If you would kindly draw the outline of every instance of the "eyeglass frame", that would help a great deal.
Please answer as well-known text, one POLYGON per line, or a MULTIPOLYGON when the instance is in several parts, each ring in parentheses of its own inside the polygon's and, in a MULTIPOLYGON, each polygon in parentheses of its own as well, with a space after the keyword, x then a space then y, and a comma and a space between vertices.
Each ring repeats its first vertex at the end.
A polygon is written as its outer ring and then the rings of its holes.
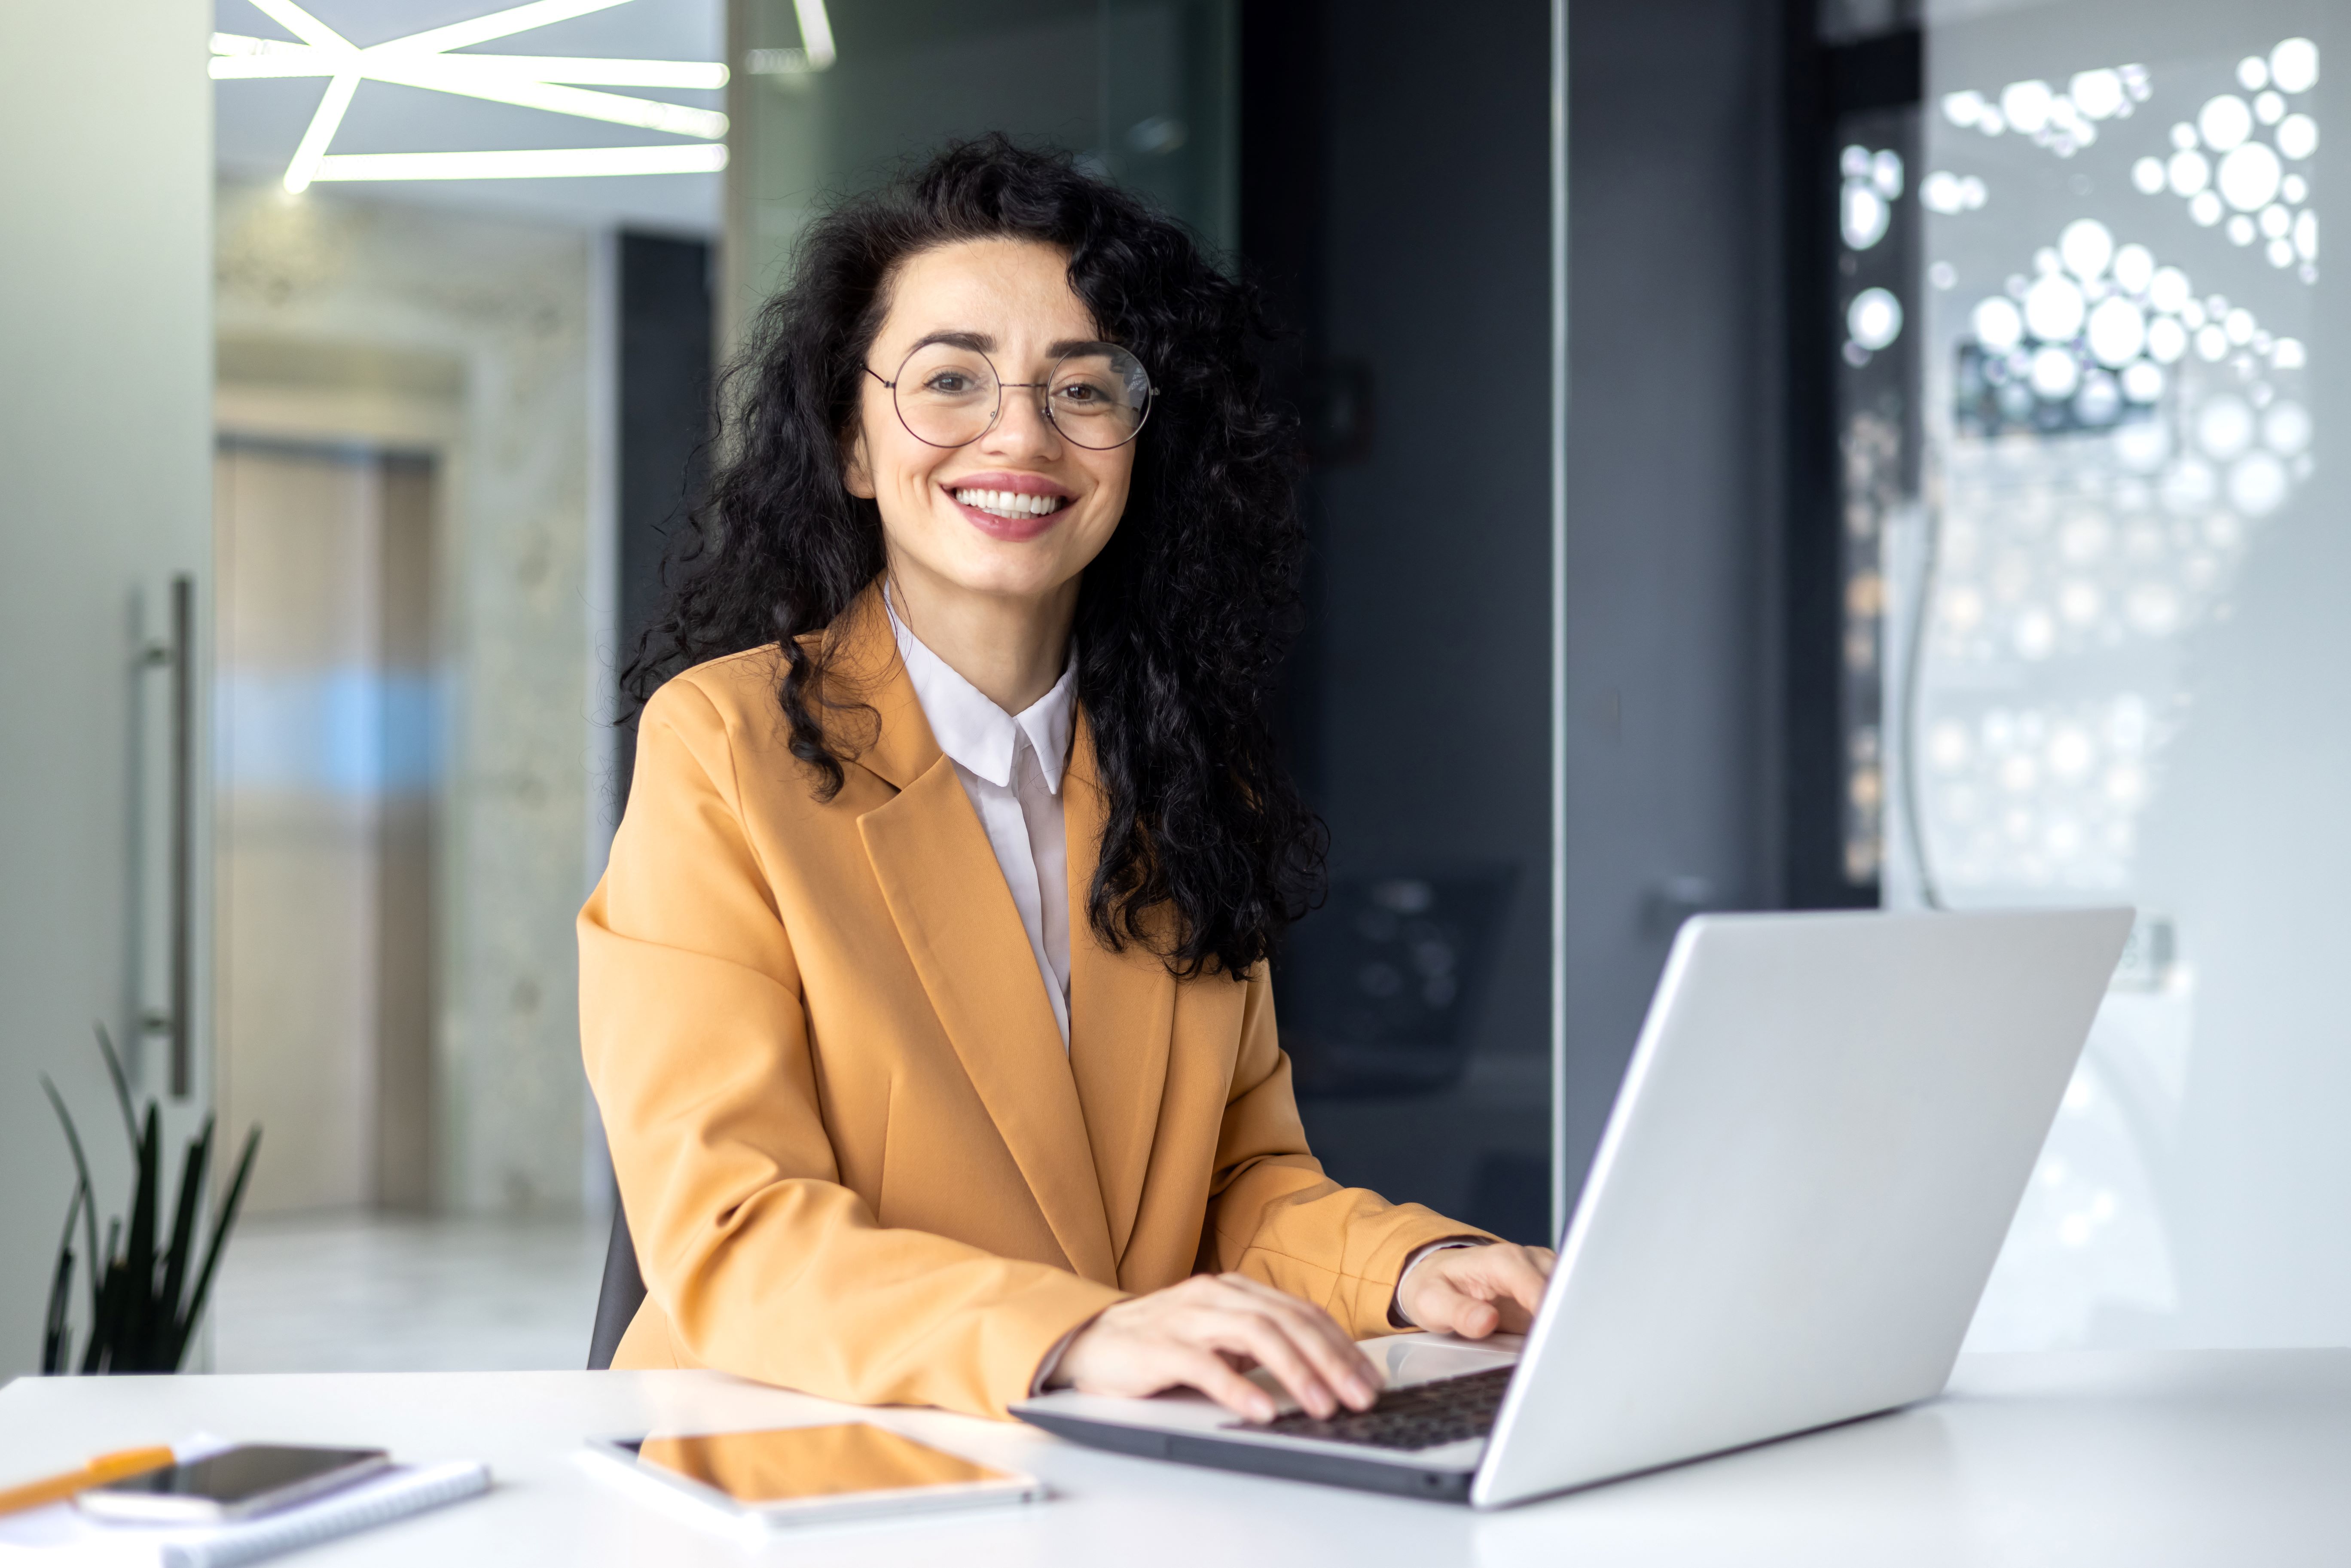
MULTIPOLYGON (((918 442, 938 450, 956 450, 985 438, 1001 419, 1004 407, 1002 393, 1006 389, 1049 390, 1053 382, 1013 382, 1005 380, 987 350, 964 343, 952 343, 952 340, 935 339, 914 344, 900 365, 901 380, 905 361, 934 343, 944 340, 979 356, 995 378, 998 389, 998 402, 987 424, 973 436, 961 443, 943 444, 930 441, 913 429, 895 396, 900 381, 883 378, 868 362, 860 368, 893 393, 893 409, 903 428, 918 442)), ((1120 345, 1101 340, 1071 348, 1055 359, 1055 368, 1083 350, 1099 347, 1114 349, 1133 359, 1144 373, 1145 400, 1134 428, 1124 438, 1107 446, 1091 446, 1075 440, 1052 415, 1048 397, 1037 399, 1040 415, 1061 437, 1087 451, 1115 451, 1138 438, 1156 401, 1158 389, 1138 356, 1120 345)))

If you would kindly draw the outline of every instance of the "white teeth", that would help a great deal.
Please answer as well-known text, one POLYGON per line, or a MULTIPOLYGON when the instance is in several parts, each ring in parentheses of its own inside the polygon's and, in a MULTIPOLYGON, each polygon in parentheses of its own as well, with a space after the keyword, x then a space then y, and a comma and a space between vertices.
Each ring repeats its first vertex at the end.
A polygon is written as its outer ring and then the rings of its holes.
POLYGON ((1061 497, 1041 495, 1027 495, 1014 492, 969 488, 952 492, 958 502, 998 516, 1012 517, 1044 516, 1058 510, 1063 503, 1061 497))

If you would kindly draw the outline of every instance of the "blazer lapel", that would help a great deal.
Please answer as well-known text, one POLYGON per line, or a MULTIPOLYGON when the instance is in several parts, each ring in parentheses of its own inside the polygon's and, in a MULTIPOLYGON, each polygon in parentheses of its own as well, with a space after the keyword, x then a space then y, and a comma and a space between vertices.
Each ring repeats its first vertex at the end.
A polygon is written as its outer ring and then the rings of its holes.
POLYGON ((983 829, 949 760, 939 752, 892 647, 886 669, 869 646, 854 650, 868 676, 862 695, 881 719, 881 731, 859 763, 901 787, 897 796, 858 818, 860 834, 895 925, 941 1024, 1073 1270, 1087 1279, 1114 1284, 1116 1267, 1077 1087, 1016 908, 983 829))
POLYGON ((1092 1148, 1112 1248, 1122 1260, 1131 1239, 1152 1155, 1168 1066, 1176 983, 1158 956, 1131 941, 1123 953, 1113 953, 1093 932, 1086 907, 1098 858, 1107 801, 1099 785, 1089 727, 1080 717, 1063 784, 1071 946, 1070 1063, 1092 1148))

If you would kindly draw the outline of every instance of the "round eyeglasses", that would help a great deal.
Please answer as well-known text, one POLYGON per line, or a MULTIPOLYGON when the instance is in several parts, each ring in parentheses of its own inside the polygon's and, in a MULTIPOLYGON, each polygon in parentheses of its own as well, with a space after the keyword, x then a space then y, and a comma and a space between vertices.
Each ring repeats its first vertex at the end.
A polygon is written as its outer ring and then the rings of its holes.
POLYGON ((1135 439, 1146 418, 1155 392, 1141 361, 1124 349, 1102 341, 1077 345, 1061 353, 1044 382, 1004 382, 987 355, 967 340, 948 339, 920 343, 907 355, 894 379, 883 379, 868 365, 865 371, 891 392, 897 415, 909 433, 926 444, 945 448, 965 446, 988 433, 1000 416, 1005 389, 1037 391, 1040 413, 1060 434, 1076 445, 1095 450, 1113 449, 1135 439))

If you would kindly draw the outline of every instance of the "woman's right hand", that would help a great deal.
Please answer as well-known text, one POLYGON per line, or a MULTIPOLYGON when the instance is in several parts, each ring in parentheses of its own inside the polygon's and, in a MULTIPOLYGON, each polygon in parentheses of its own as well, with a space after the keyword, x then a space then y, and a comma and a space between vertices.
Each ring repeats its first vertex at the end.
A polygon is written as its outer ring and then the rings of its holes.
POLYGON ((1341 1408, 1369 1409, 1383 1385, 1378 1370, 1325 1311, 1238 1273, 1199 1276, 1107 1309, 1070 1340, 1047 1385, 1122 1396, 1144 1396, 1180 1385, 1196 1388, 1246 1419, 1265 1423, 1279 1414, 1275 1399, 1241 1373, 1251 1365, 1265 1367, 1301 1407, 1319 1419, 1332 1416, 1341 1408))

